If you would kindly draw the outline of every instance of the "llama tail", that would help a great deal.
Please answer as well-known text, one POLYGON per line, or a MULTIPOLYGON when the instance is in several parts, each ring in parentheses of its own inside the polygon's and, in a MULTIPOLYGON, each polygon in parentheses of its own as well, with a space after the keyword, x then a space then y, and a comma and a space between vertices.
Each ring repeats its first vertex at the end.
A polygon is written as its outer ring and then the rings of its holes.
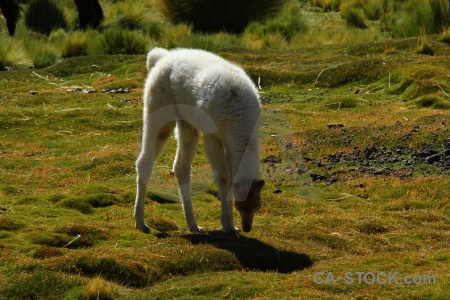
POLYGON ((169 53, 169 51, 165 49, 161 48, 155 47, 148 53, 146 65, 147 69, 150 71, 151 68, 156 64, 158 60, 165 56, 165 55, 169 53))

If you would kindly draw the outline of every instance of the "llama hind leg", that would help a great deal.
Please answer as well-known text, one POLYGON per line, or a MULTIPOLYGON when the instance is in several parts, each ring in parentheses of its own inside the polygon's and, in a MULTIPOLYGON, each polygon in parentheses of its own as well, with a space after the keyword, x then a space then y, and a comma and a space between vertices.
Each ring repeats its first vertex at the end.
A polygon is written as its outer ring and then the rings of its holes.
POLYGON ((202 231, 202 228, 198 226, 196 220, 193 209, 190 191, 191 173, 191 168, 198 144, 199 138, 199 134, 198 130, 188 123, 180 120, 181 121, 177 121, 177 135, 178 145, 173 172, 178 181, 178 188, 186 221, 190 231, 195 232, 202 231))
POLYGON ((148 130, 144 130, 144 139, 141 152, 136 162, 137 180, 137 186, 136 199, 134 213, 136 228, 141 230, 145 233, 149 233, 150 231, 144 220, 144 209, 147 187, 154 165, 155 161, 160 154, 163 148, 165 143, 172 132, 174 127, 174 122, 170 122, 161 128, 159 131, 157 127, 148 126, 148 130))
POLYGON ((204 136, 205 151, 214 173, 214 179, 218 187, 221 203, 221 217, 222 231, 225 233, 230 233, 239 231, 239 229, 234 226, 233 213, 233 196, 231 192, 231 174, 223 143, 216 137, 209 135, 204 136))

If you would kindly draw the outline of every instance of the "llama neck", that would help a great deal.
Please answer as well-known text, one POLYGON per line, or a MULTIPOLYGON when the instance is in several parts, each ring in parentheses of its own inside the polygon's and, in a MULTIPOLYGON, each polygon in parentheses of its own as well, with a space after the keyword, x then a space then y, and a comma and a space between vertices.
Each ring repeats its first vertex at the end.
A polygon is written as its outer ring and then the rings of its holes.
POLYGON ((259 146, 258 139, 259 119, 255 124, 254 128, 252 128, 252 132, 249 133, 247 138, 239 137, 241 138, 236 140, 231 144, 235 144, 230 149, 229 157, 231 166, 231 170, 234 182, 247 179, 260 179, 259 168, 259 146))
POLYGON ((235 154, 231 156, 231 166, 232 170, 233 182, 237 182, 248 179, 260 179, 259 168, 259 154, 257 150, 256 151, 248 147, 242 154, 242 152, 235 154))

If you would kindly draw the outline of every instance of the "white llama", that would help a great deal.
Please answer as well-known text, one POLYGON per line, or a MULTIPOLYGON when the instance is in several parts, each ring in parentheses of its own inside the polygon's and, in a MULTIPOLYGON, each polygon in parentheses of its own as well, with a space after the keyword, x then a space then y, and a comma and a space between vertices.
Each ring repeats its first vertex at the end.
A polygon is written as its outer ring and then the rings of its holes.
POLYGON ((186 220, 190 230, 194 232, 203 230, 197 224, 194 214, 190 194, 191 166, 198 143, 200 130, 204 135, 205 152, 212 167, 215 181, 218 187, 221 203, 221 220, 223 232, 228 233, 238 231, 233 222, 233 195, 235 205, 242 217, 242 227, 245 232, 251 231, 254 214, 261 206, 260 191, 264 184, 259 175, 258 132, 260 117, 260 104, 256 89, 253 83, 241 68, 209 52, 190 49, 178 49, 169 51, 159 48, 154 48, 148 53, 147 64, 149 72, 144 91, 143 126, 143 139, 141 152, 136 162, 137 176, 137 191, 134 215, 137 228, 147 233, 151 232, 144 221, 144 208, 147 185, 156 159, 161 152, 166 141, 174 129, 178 143, 173 172, 176 178, 186 220))

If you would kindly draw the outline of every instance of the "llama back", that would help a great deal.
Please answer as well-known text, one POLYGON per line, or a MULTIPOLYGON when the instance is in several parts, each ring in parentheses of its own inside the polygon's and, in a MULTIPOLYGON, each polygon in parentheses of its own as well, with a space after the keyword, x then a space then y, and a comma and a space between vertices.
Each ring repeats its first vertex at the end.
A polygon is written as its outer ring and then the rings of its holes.
POLYGON ((209 68, 202 70, 197 76, 198 100, 198 106, 212 114, 212 117, 217 120, 228 120, 233 123, 225 126, 236 126, 240 123, 245 122, 255 122, 255 118, 259 115, 260 105, 258 93, 253 83, 243 70, 239 67, 224 60, 224 64, 214 65, 209 68))
MULTIPOLYGON (((169 51, 159 48, 153 48, 148 55, 147 64, 153 66, 151 73, 158 76, 149 76, 163 81, 160 86, 164 86, 171 91, 172 99, 166 103, 189 105, 200 109, 217 122, 217 126, 228 128, 243 126, 248 128, 246 122, 254 124, 259 113, 260 104, 258 94, 255 86, 243 69, 214 54, 202 50, 190 49, 176 49, 169 51)), ((179 111, 179 116, 189 119, 192 112, 189 108, 186 112, 179 111)))

